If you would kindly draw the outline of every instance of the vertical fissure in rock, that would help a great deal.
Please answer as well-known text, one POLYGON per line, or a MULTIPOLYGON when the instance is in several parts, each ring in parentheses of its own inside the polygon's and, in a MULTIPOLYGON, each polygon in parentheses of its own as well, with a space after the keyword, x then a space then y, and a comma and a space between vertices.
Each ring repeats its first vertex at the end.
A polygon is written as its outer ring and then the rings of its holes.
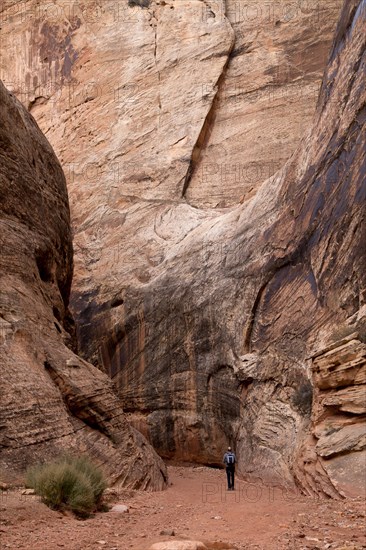
POLYGON ((213 127, 215 122, 216 114, 220 96, 219 92, 225 77, 229 61, 229 56, 221 72, 221 74, 215 86, 217 89, 210 108, 203 123, 202 127, 196 142, 193 148, 189 165, 183 184, 182 194, 182 198, 184 198, 202 154, 202 150, 206 147, 212 132, 213 127))
POLYGON ((220 75, 215 83, 216 92, 214 96, 210 107, 203 123, 202 127, 195 144, 193 147, 187 172, 183 180, 182 198, 185 198, 186 193, 199 162, 203 149, 206 147, 212 132, 215 121, 218 105, 220 98, 220 93, 227 71, 230 60, 230 56, 235 44, 235 39, 233 39, 229 50, 227 54, 227 58, 220 75))
POLYGON ((159 114, 159 122, 158 126, 160 127, 160 118, 162 106, 161 103, 161 97, 160 90, 161 78, 160 71, 158 67, 157 53, 158 47, 158 20, 156 15, 156 11, 157 10, 153 9, 152 16, 151 20, 154 33, 154 61, 158 79, 158 87, 157 94, 159 114))

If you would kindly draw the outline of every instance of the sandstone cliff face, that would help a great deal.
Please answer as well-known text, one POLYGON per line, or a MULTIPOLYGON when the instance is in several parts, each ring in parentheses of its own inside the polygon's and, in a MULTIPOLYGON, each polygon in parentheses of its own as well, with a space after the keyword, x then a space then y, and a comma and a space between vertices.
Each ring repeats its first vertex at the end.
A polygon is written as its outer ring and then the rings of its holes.
MULTIPOLYGON (((292 153, 311 120, 326 58, 342 0, 293 3, 271 0, 262 5, 252 1, 243 3, 230 0, 147 2, 108 1, 71 4, 65 0, 43 5, 33 0, 26 3, 5 2, 3 8, 1 77, 31 111, 54 147, 66 173, 75 235, 76 267, 74 288, 84 296, 104 286, 106 271, 118 288, 146 282, 173 246, 208 216, 215 217, 217 213, 201 212, 187 204, 206 206, 235 204, 251 196, 262 182, 275 172, 292 153)), ((86 314, 87 301, 76 306, 81 315, 86 314)))
POLYGON ((296 2, 272 0, 239 2, 235 0, 180 0, 139 2, 89 1, 84 5, 61 0, 46 5, 33 0, 12 6, 6 1, 2 9, 4 48, 0 75, 30 109, 55 148, 63 165, 69 168, 69 186, 73 216, 79 234, 86 213, 95 212, 102 203, 113 209, 134 197, 147 200, 179 200, 183 194, 189 203, 200 207, 233 205, 253 195, 260 184, 279 169, 294 151, 309 125, 314 111, 323 72, 342 0, 307 0, 296 2), (76 145, 75 149, 69 147, 70 137, 76 145), (93 202, 88 193, 93 188, 93 202))
POLYGON ((202 132, 201 140, 197 145, 193 158, 192 174, 185 195, 189 203, 198 206, 229 206, 248 199, 254 195, 260 184, 279 170, 292 154, 308 128, 315 109, 322 77, 342 1, 268 2, 226 0, 225 5, 226 15, 235 33, 235 44, 231 53, 226 70, 202 132))
POLYGON ((97 462, 102 464, 111 481, 129 487, 159 489, 165 487, 166 471, 163 463, 140 434, 129 426, 123 414, 120 402, 113 390, 110 380, 97 369, 75 355, 68 346, 72 347, 72 322, 67 308, 72 274, 72 250, 69 211, 64 175, 52 149, 27 111, 0 83, 0 194, 1 198, 0 235, 1 250, 0 263, 1 294, 0 301, 0 357, 1 379, 0 402, 1 423, 0 440, 1 480, 16 482, 20 480, 25 467, 37 461, 51 458, 62 452, 87 452, 97 462))
MULTIPOLYGON (((21 59, 12 70, 5 62, 2 71, 40 123, 66 167, 75 231, 76 264, 72 304, 76 317, 82 355, 109 373, 119 388, 125 410, 163 456, 216 463, 221 461, 223 447, 230 441, 236 444, 240 471, 293 482, 293 466, 312 412, 311 348, 327 344, 337 323, 352 320, 364 301, 364 172, 362 152, 364 145, 364 2, 347 2, 325 78, 313 130, 285 167, 261 187, 260 183, 278 167, 266 168, 273 158, 280 164, 293 152, 309 121, 326 53, 341 3, 325 1, 317 23, 310 5, 302 4, 300 20, 280 17, 257 29, 248 13, 236 21, 231 1, 224 10, 222 2, 151 2, 148 6, 89 2, 89 8, 66 15, 62 1, 54 2, 53 22, 30 1, 23 17, 5 10, 4 40, 9 54, 17 51, 21 59), (245 203, 229 211, 196 207, 231 204, 234 196, 245 203), (305 30, 299 44, 308 44, 309 55, 302 56, 294 45, 300 28, 305 30), (243 165, 245 178, 236 178, 236 163, 243 165), (265 131, 271 118, 271 132, 265 131), (278 152, 278 140, 285 146, 278 152)), ((272 11, 289 3, 268 2, 272 11)))
MULTIPOLYGON (((177 244, 171 246, 169 253, 139 284, 118 288, 112 281, 102 284, 111 300, 103 303, 97 293, 88 297, 89 302, 82 318, 90 322, 89 334, 81 329, 81 341, 86 353, 100 360, 118 384, 125 407, 138 427, 145 432, 162 455, 189 458, 214 463, 220 461, 222 448, 228 440, 236 442, 241 472, 252 472, 265 478, 292 481, 292 466, 308 426, 312 409, 312 385, 309 358, 312 349, 328 343, 337 324, 363 325, 365 317, 357 317, 365 298, 365 179, 364 162, 365 140, 365 98, 364 75, 365 49, 365 3, 354 2, 345 8, 325 75, 313 128, 297 152, 280 173, 265 183, 251 202, 222 215, 210 214, 177 244)), ((334 495, 341 491, 327 477, 327 485, 318 490, 334 495)), ((178 230, 178 218, 164 221, 178 230)), ((76 306, 86 297, 79 296, 76 306)))
POLYGON ((314 394, 311 435, 304 444, 300 474, 302 486, 311 491, 318 485, 329 487, 328 479, 332 480, 333 490, 349 496, 355 496, 366 493, 365 465, 366 461, 366 425, 365 421, 366 407, 366 345, 359 340, 359 334, 355 333, 316 353, 313 358, 314 394))

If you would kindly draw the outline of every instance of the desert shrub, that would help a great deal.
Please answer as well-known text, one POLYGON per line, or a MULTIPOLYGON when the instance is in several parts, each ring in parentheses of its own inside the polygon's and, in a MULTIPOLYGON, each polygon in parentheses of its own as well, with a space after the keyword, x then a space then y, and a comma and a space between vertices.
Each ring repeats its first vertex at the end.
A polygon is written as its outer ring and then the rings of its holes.
POLYGON ((31 468, 27 470, 26 482, 28 486, 33 487, 36 493, 41 496, 42 501, 48 506, 53 509, 61 510, 65 509, 73 511, 77 515, 81 517, 87 517, 92 512, 98 508, 103 492, 106 487, 106 483, 102 473, 99 469, 86 458, 64 457, 56 461, 31 468))
POLYGON ((97 467, 86 457, 67 457, 66 460, 69 464, 73 465, 78 471, 85 475, 91 484, 95 501, 97 504, 101 499, 102 495, 104 491, 107 487, 107 483, 101 470, 97 467))
POLYGON ((308 381, 304 381, 299 385, 294 394, 292 399, 292 403, 295 408, 299 412, 304 415, 310 415, 312 410, 313 392, 312 384, 308 381))

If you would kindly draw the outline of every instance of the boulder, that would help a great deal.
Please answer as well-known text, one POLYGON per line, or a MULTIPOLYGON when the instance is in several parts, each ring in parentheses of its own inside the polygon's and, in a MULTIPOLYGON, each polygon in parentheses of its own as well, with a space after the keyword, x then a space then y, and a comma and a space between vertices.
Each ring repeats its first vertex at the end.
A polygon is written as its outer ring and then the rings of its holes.
POLYGON ((350 498, 366 498, 366 481, 365 477, 366 455, 366 450, 363 451, 348 453, 344 455, 339 455, 321 463, 323 466, 335 488, 343 495, 350 498))
POLYGON ((129 507, 125 505, 121 504, 116 504, 111 508, 110 512, 119 513, 128 513, 129 511, 129 507))

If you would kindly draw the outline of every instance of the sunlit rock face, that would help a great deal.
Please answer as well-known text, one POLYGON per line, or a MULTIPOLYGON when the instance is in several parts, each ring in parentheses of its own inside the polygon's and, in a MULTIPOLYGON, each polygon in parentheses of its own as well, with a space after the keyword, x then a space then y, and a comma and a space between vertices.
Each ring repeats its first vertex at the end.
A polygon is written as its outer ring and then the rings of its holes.
POLYGON ((87 453, 97 464, 102 464, 110 482, 133 488, 163 489, 166 484, 166 470, 163 463, 143 437, 130 427, 122 411, 122 407, 109 378, 96 368, 73 353, 73 326, 68 307, 73 265, 70 220, 65 178, 60 165, 51 147, 39 129, 33 118, 0 82, 0 186, 1 206, 0 210, 1 244, 0 269, 1 288, 0 305, 0 363, 1 377, 0 410, 1 415, 0 452, 1 480, 20 483, 27 467, 65 453, 87 453))
MULTIPOLYGON (((253 196, 261 183, 278 171, 292 154, 308 129, 315 109, 322 77, 342 1, 270 1, 258 2, 254 0, 247 1, 227 0, 225 11, 235 33, 235 44, 230 56, 226 71, 194 152, 192 174, 185 195, 189 203, 196 206, 230 206, 253 196)), ((207 81, 206 90, 211 85, 207 81)))
POLYGON ((114 1, 78 3, 61 0, 50 3, 6 1, 1 5, 2 31, 1 77, 31 111, 55 149, 66 174, 75 236, 75 291, 85 297, 85 303, 77 303, 78 314, 87 316, 88 295, 95 290, 107 300, 113 297, 108 287, 130 287, 147 281, 172 247, 208 217, 216 217, 220 211, 208 211, 207 207, 237 204, 253 195, 258 187, 288 159, 311 122, 322 75, 342 0, 318 2, 310 0, 298 4, 269 0, 263 4, 217 0, 174 0, 167 2, 114 1))
POLYGON ((315 117, 311 122, 328 51, 339 14, 340 2, 322 2, 320 11, 311 3, 302 3, 294 16, 286 12, 286 2, 267 2, 273 15, 253 20, 254 1, 244 15, 236 16, 234 2, 162 2, 102 3, 88 2, 88 9, 67 16, 61 1, 55 3, 53 43, 46 36, 51 14, 35 13, 35 3, 27 3, 28 15, 8 17, 2 36, 10 52, 18 51, 20 60, 15 67, 4 63, 2 70, 19 94, 30 75, 38 78, 25 89, 24 99, 62 160, 67 176, 75 238, 75 272, 71 302, 75 314, 80 353, 113 377, 130 420, 145 434, 162 456, 215 464, 221 461, 223 448, 229 441, 236 446, 239 471, 292 483, 298 451, 309 428, 313 388, 310 365, 311 352, 332 340, 334 328, 340 323, 354 323, 364 299, 364 112, 364 3, 352 1, 345 8, 325 74, 315 117))

